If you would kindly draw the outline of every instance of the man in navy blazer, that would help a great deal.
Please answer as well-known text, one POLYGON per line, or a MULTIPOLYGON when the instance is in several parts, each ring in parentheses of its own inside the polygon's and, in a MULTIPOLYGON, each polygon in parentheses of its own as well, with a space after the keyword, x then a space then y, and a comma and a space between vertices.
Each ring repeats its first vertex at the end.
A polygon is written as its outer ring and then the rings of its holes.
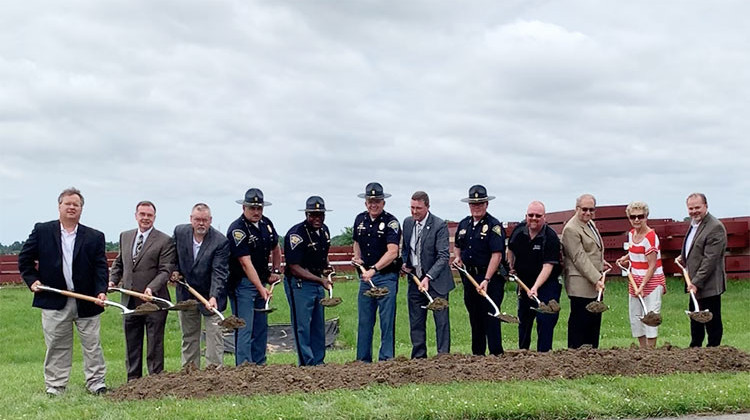
MULTIPOLYGON (((220 366, 223 362, 224 343, 221 328, 216 324, 221 320, 210 308, 215 308, 222 312, 226 309, 227 301, 226 285, 228 275, 229 241, 222 233, 211 227, 212 218, 209 206, 203 203, 199 203, 193 206, 190 217, 190 224, 176 225, 173 236, 177 252, 177 264, 176 269, 184 278, 187 283, 208 300, 209 305, 195 310, 179 311, 179 317, 183 335, 182 344, 182 365, 192 364, 200 368, 200 338, 201 318, 205 319, 206 337, 206 361, 208 365, 220 366)), ((178 301, 183 301, 194 298, 184 286, 177 284, 178 301)))
POLYGON ((86 386, 91 393, 99 395, 106 392, 105 380, 106 368, 100 340, 100 315, 103 311, 103 305, 64 296, 56 293, 38 290, 36 286, 43 285, 96 297, 102 301, 106 300, 107 282, 107 264, 105 250, 105 239, 102 232, 79 224, 84 200, 80 191, 73 187, 63 191, 58 198, 59 220, 36 224, 18 256, 19 270, 25 282, 34 293, 33 306, 42 309, 42 326, 47 348, 44 364, 44 371, 46 391, 51 396, 61 395, 65 390, 72 366, 73 344, 73 324, 77 329, 82 348, 86 386))
MULTIPOLYGON (((448 264, 450 256, 449 245, 449 234, 446 222, 429 212, 429 197, 426 192, 418 191, 412 195, 410 206, 412 216, 406 218, 403 223, 403 244, 402 248, 403 270, 416 275, 421 281, 421 288, 427 291, 434 298, 442 298, 447 301, 451 290, 456 287, 448 264)), ((412 343, 412 358, 427 358, 426 335, 427 298, 419 289, 413 279, 408 279, 408 304, 410 328, 410 335, 412 343)), ((449 308, 433 312, 436 329, 437 349, 439 353, 450 353, 450 327, 449 308)))

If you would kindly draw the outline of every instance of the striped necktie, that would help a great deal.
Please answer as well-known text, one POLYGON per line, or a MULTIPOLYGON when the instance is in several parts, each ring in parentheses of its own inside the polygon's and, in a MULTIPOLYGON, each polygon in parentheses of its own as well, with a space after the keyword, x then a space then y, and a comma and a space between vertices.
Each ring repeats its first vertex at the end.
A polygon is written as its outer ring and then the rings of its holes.
POLYGON ((143 247, 143 242, 144 242, 143 238, 143 234, 139 234, 138 238, 137 239, 135 251, 133 255, 133 262, 135 262, 143 247))

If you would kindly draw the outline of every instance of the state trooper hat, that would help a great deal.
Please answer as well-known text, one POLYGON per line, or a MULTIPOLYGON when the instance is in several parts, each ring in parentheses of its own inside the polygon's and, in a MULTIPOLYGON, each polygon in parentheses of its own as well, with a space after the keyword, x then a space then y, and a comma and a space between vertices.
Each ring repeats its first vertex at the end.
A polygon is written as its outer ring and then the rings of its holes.
POLYGON ((384 193, 383 188, 381 184, 376 182, 372 182, 367 185, 364 193, 358 194, 358 198, 367 198, 382 199, 386 198, 391 197, 391 194, 384 193))
POLYGON ((325 203, 323 199, 319 196, 312 196, 307 199, 306 204, 306 209, 301 209, 298 211, 304 211, 307 213, 316 213, 333 211, 325 209, 325 203))
POLYGON ((254 188, 249 188, 245 194, 244 199, 240 200, 236 200, 236 203, 251 207, 258 207, 271 206, 272 203, 264 201, 263 193, 260 189, 254 188))
POLYGON ((480 203, 487 202, 494 199, 496 197, 487 195, 487 191, 485 187, 481 185, 475 185, 469 188, 469 196, 460 200, 463 202, 472 203, 480 203))

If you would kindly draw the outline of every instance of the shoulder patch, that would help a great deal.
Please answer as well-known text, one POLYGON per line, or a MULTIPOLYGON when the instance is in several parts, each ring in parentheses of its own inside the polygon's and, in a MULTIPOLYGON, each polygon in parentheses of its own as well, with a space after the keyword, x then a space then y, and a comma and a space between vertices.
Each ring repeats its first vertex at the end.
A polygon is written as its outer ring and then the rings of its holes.
POLYGON ((498 235, 502 236, 502 227, 499 225, 497 225, 492 228, 492 231, 498 235))
POLYGON ((399 224, 397 220, 392 220, 392 221, 388 223, 388 227, 392 229, 397 232, 400 229, 399 224))
POLYGON ((467 229, 461 229, 458 233, 459 236, 461 236, 465 235, 467 231, 465 230, 467 229))
POLYGON ((291 234, 289 239, 291 248, 293 250, 301 243, 303 242, 303 238, 299 235, 295 234, 291 234))
POLYGON ((240 229, 236 229, 232 231, 232 236, 235 242, 235 246, 239 245, 244 239, 246 235, 244 231, 240 229))

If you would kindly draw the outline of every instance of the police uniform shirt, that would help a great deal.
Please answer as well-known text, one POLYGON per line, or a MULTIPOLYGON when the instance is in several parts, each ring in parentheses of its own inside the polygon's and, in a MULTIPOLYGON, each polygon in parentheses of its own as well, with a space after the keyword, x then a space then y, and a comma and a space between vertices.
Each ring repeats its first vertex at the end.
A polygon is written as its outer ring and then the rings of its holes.
POLYGON ((314 229, 305 221, 294 226, 289 230, 285 237, 284 244, 284 252, 286 264, 297 264, 314 274, 320 276, 328 264, 327 258, 330 245, 330 235, 328 227, 324 224, 320 229, 314 229))
POLYGON ((400 225, 398 221, 394 216, 384 211, 373 221, 367 211, 356 216, 353 228, 353 240, 358 243, 365 266, 370 267, 374 266, 386 252, 388 244, 394 244, 399 245, 401 236, 400 225))
POLYGON ((488 213, 481 220, 474 224, 471 216, 466 217, 460 222, 456 231, 454 243, 461 251, 461 258, 464 264, 473 267, 488 267, 493 252, 499 252, 504 255, 505 245, 505 233, 501 223, 488 213))
POLYGON ((542 230, 532 239, 525 221, 518 224, 512 233, 508 245, 509 249, 514 253, 515 258, 514 267, 520 279, 528 286, 533 286, 539 273, 540 273, 545 263, 554 264, 553 268, 545 285, 551 280, 555 280, 559 275, 561 271, 560 260, 560 242, 556 232, 552 228, 545 224, 542 230))
POLYGON ((268 267, 270 252, 278 243, 278 235, 270 219, 264 216, 258 221, 258 227, 255 226, 242 215, 229 226, 227 234, 230 244, 230 250, 231 254, 230 263, 230 275, 235 281, 246 276, 238 259, 244 256, 250 256, 253 265, 259 277, 262 282, 267 282, 270 275, 270 271, 268 267))

